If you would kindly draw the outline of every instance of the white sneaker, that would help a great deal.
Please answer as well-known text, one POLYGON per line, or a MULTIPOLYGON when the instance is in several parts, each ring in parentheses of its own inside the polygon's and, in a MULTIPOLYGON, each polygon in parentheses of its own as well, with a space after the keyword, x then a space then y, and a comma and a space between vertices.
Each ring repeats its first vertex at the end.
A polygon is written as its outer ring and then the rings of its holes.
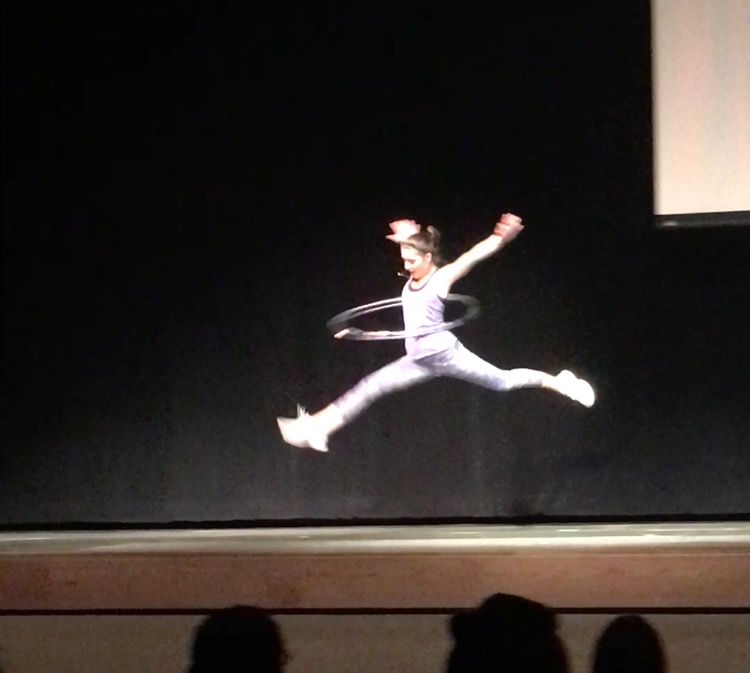
POLYGON ((328 448, 327 443, 328 435, 319 428, 313 418, 306 412, 304 408, 298 405, 298 416, 295 418, 285 418, 281 417, 277 418, 277 423, 284 441, 291 445, 302 448, 310 448, 322 452, 327 452, 328 448))
POLYGON ((555 377, 558 387, 558 391, 576 401, 587 407, 593 406, 595 399, 595 393, 591 385, 583 379, 576 377, 570 370, 563 370, 555 377))

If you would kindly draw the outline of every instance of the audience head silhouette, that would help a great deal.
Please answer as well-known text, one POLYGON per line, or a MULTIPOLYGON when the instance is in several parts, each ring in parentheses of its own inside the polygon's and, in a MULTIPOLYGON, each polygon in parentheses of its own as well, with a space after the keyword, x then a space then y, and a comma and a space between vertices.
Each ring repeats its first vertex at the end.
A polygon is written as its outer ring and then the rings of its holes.
POLYGON ((557 618, 553 610, 542 604, 519 596, 499 593, 489 597, 476 608, 455 614, 449 623, 454 644, 447 663, 447 673, 565 673, 569 670, 566 651, 557 631, 557 618))
POLYGON ((189 673, 278 673, 283 670, 287 658, 283 640, 279 627, 267 612, 254 606, 234 606, 214 612, 202 621, 194 633, 189 673))
POLYGON ((639 615, 620 615, 612 620, 599 636, 595 647, 593 673, 663 673, 666 669, 666 661, 662 641, 657 631, 646 619, 639 615))

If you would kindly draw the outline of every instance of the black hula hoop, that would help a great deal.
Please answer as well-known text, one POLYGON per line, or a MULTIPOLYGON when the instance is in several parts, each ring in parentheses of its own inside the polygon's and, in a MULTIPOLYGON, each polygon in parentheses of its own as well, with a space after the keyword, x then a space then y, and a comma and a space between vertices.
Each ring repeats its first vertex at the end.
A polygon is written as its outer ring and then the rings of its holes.
POLYGON ((454 294, 450 294, 445 297, 445 301, 462 303, 466 309, 463 315, 453 320, 408 333, 404 330, 386 331, 363 330, 347 324, 355 318, 368 314, 403 305, 401 297, 382 300, 355 307, 338 314, 327 322, 327 327, 335 338, 342 339, 365 341, 394 340, 426 336, 431 334, 456 328, 475 318, 479 314, 480 304, 476 299, 470 296, 454 294))

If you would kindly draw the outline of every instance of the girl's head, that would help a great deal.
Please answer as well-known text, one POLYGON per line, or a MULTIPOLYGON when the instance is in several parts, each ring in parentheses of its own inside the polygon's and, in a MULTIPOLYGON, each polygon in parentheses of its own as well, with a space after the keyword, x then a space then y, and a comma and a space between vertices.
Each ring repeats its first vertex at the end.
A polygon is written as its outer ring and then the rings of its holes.
POLYGON ((429 273, 435 267, 439 266, 441 262, 439 247, 440 239, 440 232, 432 226, 427 226, 401 242, 401 256, 404 264, 404 268, 414 280, 419 280, 429 273))

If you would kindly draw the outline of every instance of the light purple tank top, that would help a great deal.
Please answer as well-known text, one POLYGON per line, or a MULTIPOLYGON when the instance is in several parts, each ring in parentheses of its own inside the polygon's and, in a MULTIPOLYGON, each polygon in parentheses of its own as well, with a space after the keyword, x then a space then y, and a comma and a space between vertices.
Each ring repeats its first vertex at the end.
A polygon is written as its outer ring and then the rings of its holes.
MULTIPOLYGON (((413 289, 411 278, 407 282, 402 291, 404 328, 407 334, 423 328, 427 328, 439 325, 444 321, 445 302, 437 293, 437 284, 431 282, 431 277, 427 283, 418 289, 413 289)), ((426 336, 405 339, 406 354, 415 359, 443 351, 454 346, 458 340, 450 331, 441 331, 426 336)))

